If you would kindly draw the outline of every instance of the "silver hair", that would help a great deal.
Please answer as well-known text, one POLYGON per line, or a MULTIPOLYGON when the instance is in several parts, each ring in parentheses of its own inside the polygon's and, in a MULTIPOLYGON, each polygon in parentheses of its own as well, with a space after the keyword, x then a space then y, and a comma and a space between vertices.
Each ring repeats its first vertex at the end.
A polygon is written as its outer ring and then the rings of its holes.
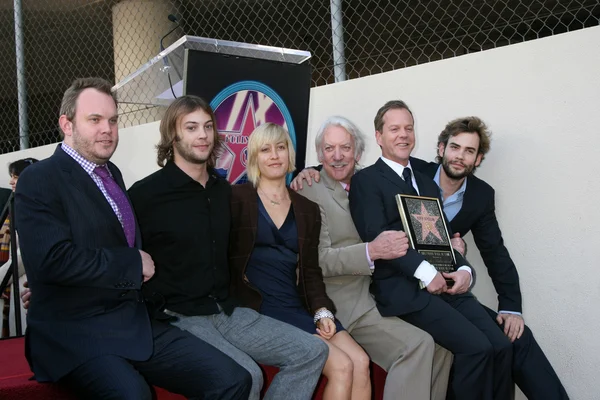
POLYGON ((325 130, 330 126, 339 126, 345 129, 352 137, 354 141, 354 156, 355 160, 362 156, 365 149, 365 137, 361 130, 352 122, 348 119, 341 116, 331 116, 325 120, 319 129, 315 139, 315 143, 317 154, 320 161, 324 158, 322 146, 324 137, 325 130))

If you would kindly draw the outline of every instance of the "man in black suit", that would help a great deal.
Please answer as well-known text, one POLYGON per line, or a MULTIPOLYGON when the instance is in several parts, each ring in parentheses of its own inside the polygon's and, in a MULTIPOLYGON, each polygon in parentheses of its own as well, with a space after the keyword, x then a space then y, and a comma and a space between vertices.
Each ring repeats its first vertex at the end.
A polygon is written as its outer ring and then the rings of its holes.
POLYGON ((517 270, 505 246, 495 213, 495 193, 493 188, 482 180, 474 176, 473 172, 481 163, 490 147, 490 134, 484 122, 476 117, 467 117, 450 121, 438 137, 438 152, 437 163, 428 163, 419 159, 411 158, 410 162, 412 166, 434 180, 441 189, 445 213, 450 221, 450 225, 456 237, 464 237, 470 230, 498 294, 498 313, 486 307, 486 311, 496 322, 513 344, 513 378, 528 399, 548 400, 553 399, 568 399, 567 394, 557 375, 522 317, 522 300, 517 270))
MULTIPOLYGON (((510 370, 512 352, 510 342, 502 333, 470 292, 471 270, 463 257, 456 252, 458 271, 442 275, 415 250, 409 249, 405 256, 396 259, 375 261, 372 290, 380 313, 384 316, 397 316, 431 334, 436 342, 454 354, 454 374, 448 396, 463 400, 502 399, 511 399, 513 387, 510 370), (448 288, 445 278, 455 281, 452 288, 448 288), (426 289, 420 289, 420 284, 424 285, 426 289)), ((375 118, 376 139, 382 150, 382 156, 375 164, 360 171, 353 176, 349 196, 351 213, 357 230, 363 241, 370 241, 386 230, 404 230, 395 199, 395 194, 414 194, 439 198, 439 189, 431 179, 410 168, 409 157, 415 142, 413 115, 403 101, 390 101, 380 108, 375 118)))
POLYGON ((154 275, 153 259, 141 249, 140 233, 118 168, 109 161, 118 144, 117 109, 110 83, 97 78, 75 80, 64 96, 58 121, 65 138, 51 157, 27 168, 18 180, 15 205, 22 255, 32 292, 27 319, 26 353, 37 381, 60 381, 73 388, 84 399, 152 399, 150 383, 193 398, 230 399, 247 399, 251 381, 250 375, 231 359, 210 345, 176 328, 150 319, 140 291, 142 284, 154 275))

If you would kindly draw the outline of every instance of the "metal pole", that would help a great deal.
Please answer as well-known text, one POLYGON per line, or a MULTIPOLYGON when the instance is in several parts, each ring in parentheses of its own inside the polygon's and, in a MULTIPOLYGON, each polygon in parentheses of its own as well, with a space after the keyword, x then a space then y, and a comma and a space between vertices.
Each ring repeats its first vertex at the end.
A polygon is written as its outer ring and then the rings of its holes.
POLYGON ((330 0, 331 16, 332 37, 333 47, 333 52, 334 70, 335 82, 346 81, 346 63, 344 53, 345 49, 344 42, 342 7, 342 0, 330 0))
POLYGON ((27 111, 27 95, 25 75, 24 50, 23 33, 22 4, 22 0, 14 0, 14 13, 16 57, 16 69, 17 81, 18 99, 19 121, 19 136, 20 148, 21 150, 29 148, 29 141, 27 111))
POLYGON ((14 210, 14 197, 13 195, 9 202, 9 216, 10 220, 9 231, 11 236, 10 240, 11 262, 11 266, 13 281, 13 286, 12 290, 13 298, 13 307, 15 311, 15 321, 16 335, 20 336, 24 333, 22 332, 21 311, 21 305, 19 281, 18 263, 17 244, 17 235, 14 210))

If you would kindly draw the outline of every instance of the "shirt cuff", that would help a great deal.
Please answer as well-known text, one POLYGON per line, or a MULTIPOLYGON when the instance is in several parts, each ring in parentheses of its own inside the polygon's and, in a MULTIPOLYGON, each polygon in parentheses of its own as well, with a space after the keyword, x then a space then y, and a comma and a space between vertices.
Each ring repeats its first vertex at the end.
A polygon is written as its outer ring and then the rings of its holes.
POLYGON ((375 268, 374 262, 372 260, 370 256, 368 246, 368 242, 365 247, 366 249, 366 256, 369 266, 370 269, 372 274, 375 268))
POLYGON ((434 266, 428 262, 424 260, 419 265, 414 274, 414 276, 422 282, 427 287, 435 277, 438 272, 434 266))
POLYGON ((461 266, 457 271, 463 270, 467 271, 470 275, 470 280, 469 287, 470 289, 473 283, 472 271, 470 267, 468 266, 461 266))
POLYGON ((512 314, 522 316, 522 313, 513 311, 501 310, 497 313, 502 314, 512 314))

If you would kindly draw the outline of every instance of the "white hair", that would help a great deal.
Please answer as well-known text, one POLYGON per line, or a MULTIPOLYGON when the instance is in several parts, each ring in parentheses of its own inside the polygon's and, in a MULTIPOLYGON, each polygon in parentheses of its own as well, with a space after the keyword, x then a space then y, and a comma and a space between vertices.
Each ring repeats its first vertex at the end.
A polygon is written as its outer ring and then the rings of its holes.
POLYGON ((364 135, 356 125, 347 118, 340 116, 331 116, 325 120, 319 129, 315 139, 315 143, 317 154, 320 160, 324 159, 322 144, 323 146, 324 133, 329 126, 338 126, 346 130, 352 137, 354 141, 354 156, 355 160, 362 156, 365 149, 365 140, 364 135))

